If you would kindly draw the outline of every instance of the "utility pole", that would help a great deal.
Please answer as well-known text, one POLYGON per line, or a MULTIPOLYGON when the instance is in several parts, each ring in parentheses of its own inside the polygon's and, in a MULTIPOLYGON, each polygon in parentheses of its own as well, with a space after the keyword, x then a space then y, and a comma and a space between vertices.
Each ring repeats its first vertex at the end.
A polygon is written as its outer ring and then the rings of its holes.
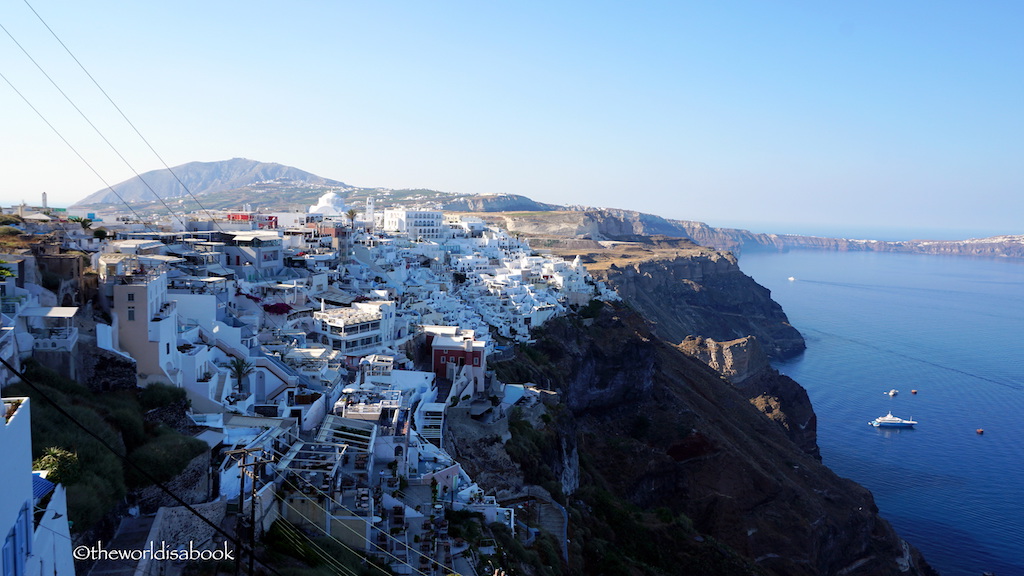
MULTIPOLYGON (((274 461, 272 460, 255 460, 247 462, 248 455, 254 452, 263 452, 262 448, 248 448, 228 451, 224 453, 229 456, 238 455, 240 483, 237 515, 236 520, 236 537, 240 542, 242 531, 244 507, 245 481, 246 475, 251 479, 250 517, 248 522, 249 536, 249 555, 248 572, 249 576, 253 576, 255 559, 255 507, 258 475, 256 467, 274 461)), ((240 576, 241 568, 241 551, 235 559, 235 576, 240 576)))

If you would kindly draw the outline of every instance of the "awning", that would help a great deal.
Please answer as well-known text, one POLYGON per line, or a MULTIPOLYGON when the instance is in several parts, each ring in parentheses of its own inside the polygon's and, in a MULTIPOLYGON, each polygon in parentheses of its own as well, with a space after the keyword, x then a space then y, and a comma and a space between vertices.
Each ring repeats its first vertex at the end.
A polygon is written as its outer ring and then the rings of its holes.
POLYGON ((233 276, 235 272, 218 264, 213 265, 206 267, 207 272, 212 275, 223 276, 233 276))
POLYGON ((78 307, 31 307, 23 310, 20 315, 24 317, 39 317, 62 318, 73 318, 79 309, 78 307))

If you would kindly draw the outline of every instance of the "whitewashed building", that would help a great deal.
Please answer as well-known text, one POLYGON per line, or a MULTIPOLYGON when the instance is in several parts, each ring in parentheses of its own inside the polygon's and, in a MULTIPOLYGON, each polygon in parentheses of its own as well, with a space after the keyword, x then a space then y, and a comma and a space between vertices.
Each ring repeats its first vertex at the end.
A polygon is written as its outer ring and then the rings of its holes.
POLYGON ((4 462, 0 469, 0 534, 2 541, 2 575, 7 576, 73 576, 74 572, 65 493, 63 486, 46 480, 44 474, 32 472, 31 414, 29 398, 3 398, 4 419, 0 428, 0 458, 4 462))

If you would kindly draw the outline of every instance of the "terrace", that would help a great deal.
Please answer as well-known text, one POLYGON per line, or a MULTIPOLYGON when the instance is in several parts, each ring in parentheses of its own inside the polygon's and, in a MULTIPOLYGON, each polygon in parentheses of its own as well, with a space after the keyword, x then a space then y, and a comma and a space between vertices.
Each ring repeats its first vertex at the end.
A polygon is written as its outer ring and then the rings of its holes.
POLYGON ((78 311, 78 307, 31 307, 23 310, 21 315, 27 320, 28 330, 34 339, 33 348, 39 350, 60 350, 71 351, 78 342, 78 329, 73 324, 73 318, 78 311))

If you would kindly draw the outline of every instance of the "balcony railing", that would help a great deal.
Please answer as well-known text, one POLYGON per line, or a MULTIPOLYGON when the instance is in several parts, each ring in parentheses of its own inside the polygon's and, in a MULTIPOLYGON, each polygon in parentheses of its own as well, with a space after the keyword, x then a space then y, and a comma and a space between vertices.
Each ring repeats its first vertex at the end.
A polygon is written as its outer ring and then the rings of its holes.
POLYGON ((168 301, 153 313, 153 321, 161 321, 172 317, 176 311, 177 301, 168 301))
POLYGON ((32 328, 29 332, 34 337, 33 348, 39 350, 70 350, 77 343, 78 337, 78 329, 75 327, 62 327, 58 328, 32 328))
POLYGON ((9 296, 0 297, 0 312, 9 316, 16 316, 24 306, 28 296, 22 295, 13 295, 9 296))

